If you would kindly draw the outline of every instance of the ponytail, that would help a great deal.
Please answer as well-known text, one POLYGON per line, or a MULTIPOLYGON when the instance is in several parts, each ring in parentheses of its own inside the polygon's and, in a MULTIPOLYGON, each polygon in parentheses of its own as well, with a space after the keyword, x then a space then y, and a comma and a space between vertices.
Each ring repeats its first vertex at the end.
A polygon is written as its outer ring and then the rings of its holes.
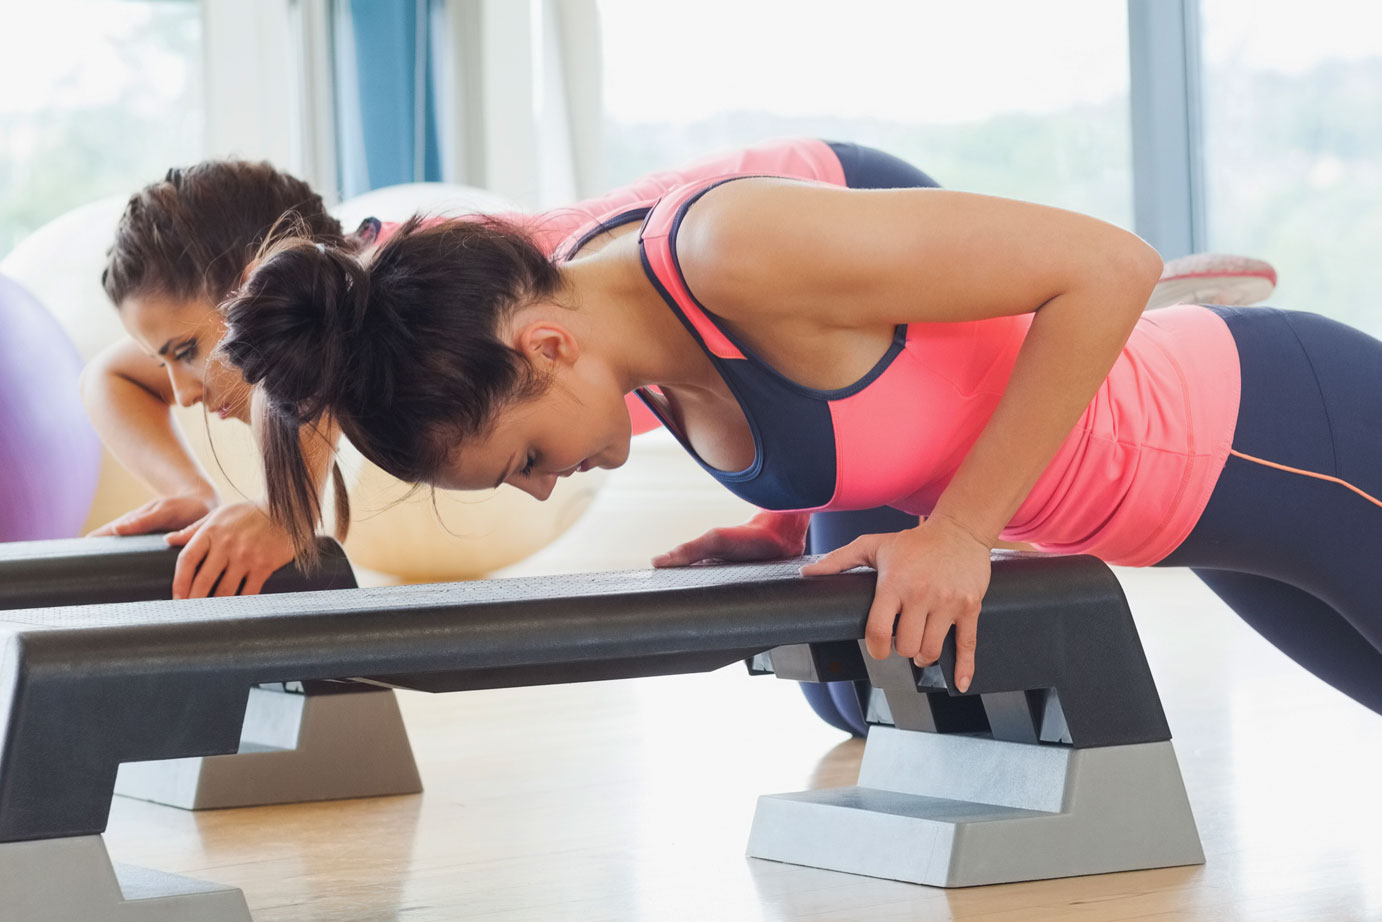
MULTIPOLYGON (((314 533, 321 520, 321 504, 301 447, 302 431, 330 417, 366 459, 405 483, 432 481, 462 440, 485 433, 505 403, 541 394, 547 384, 522 355, 497 338, 500 325, 518 306, 556 294, 562 284, 557 269, 519 228, 496 218, 465 218, 427 224, 414 217, 364 259, 342 248, 295 237, 278 241, 264 248, 238 291, 222 305, 228 327, 218 350, 264 393, 266 409, 262 447, 270 516, 290 534, 300 563, 316 560, 314 533)), ((349 522, 348 500, 338 470, 335 474, 338 525, 349 522)))

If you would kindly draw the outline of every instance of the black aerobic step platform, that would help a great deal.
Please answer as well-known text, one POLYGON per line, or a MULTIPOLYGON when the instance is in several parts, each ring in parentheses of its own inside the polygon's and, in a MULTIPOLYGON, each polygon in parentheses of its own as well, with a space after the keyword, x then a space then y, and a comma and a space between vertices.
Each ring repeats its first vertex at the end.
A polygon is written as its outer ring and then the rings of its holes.
MULTIPOLYGON (((310 681, 259 685, 251 690, 237 754, 122 764, 114 791, 122 795, 195 810, 420 792, 421 783, 395 697, 389 690, 348 683, 310 681)), ((0 543, 0 611, 27 608, 168 600, 181 547, 169 547, 160 535, 0 543)), ((291 566, 280 568, 261 590, 269 594, 356 588, 355 577, 342 549, 333 541, 321 538, 322 564, 310 577, 291 566)))
POLYGON ((872 681, 883 692, 868 746, 887 746, 889 768, 864 766, 877 788, 822 807, 816 792, 762 799, 750 852, 763 857, 942 885, 960 885, 1202 861, 1162 708, 1121 589, 1110 570, 1094 558, 997 553, 983 608, 974 681, 964 696, 953 691, 953 638, 935 668, 918 669, 907 660, 867 661, 858 648, 875 583, 872 570, 808 579, 797 574, 802 561, 300 593, 286 595, 0 611, 0 844, 0 881, 4 881, 5 851, 58 839, 87 840, 104 830, 118 763, 235 751, 251 685, 306 680, 346 680, 433 692, 572 682, 707 671, 744 659, 753 671, 872 681), (925 867, 872 867, 847 846, 840 855, 798 854, 780 843, 831 838, 810 831, 838 827, 842 808, 857 814, 860 839, 879 834, 869 824, 909 818, 914 846, 928 849, 925 867), (1045 842, 1071 835, 1080 848, 1013 849, 993 845, 977 860, 960 846, 986 829, 1015 842, 1043 823, 1045 842), (953 749, 948 777, 923 778, 942 767, 934 754, 915 758, 902 751, 922 737, 953 749), (1098 810, 1080 810, 1080 789, 1098 810), (1021 778, 994 769, 1010 761, 1021 778), (975 757, 995 764, 975 773, 975 757), (1150 826, 1130 836, 1128 823, 1150 826), (887 788, 886 804, 869 800, 887 788), (957 712, 959 699, 979 704, 957 712))

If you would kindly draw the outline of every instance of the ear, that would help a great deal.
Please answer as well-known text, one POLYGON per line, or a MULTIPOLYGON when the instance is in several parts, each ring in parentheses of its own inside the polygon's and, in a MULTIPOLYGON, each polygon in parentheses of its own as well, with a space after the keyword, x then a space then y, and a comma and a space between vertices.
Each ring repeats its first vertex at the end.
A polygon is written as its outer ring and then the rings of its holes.
POLYGON ((570 330, 563 325, 545 320, 540 320, 528 324, 517 331, 516 338, 516 349, 536 364, 543 362, 567 364, 574 363, 580 354, 579 344, 570 330))

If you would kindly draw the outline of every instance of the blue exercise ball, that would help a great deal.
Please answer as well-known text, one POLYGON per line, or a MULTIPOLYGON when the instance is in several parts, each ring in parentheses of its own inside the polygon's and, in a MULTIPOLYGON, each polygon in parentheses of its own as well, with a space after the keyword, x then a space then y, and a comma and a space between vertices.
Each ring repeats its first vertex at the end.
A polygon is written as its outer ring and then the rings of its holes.
POLYGON ((27 290, 9 278, 0 275, 0 542, 71 537, 79 535, 95 492, 101 460, 101 444, 84 411, 78 388, 82 359, 58 323, 27 290))

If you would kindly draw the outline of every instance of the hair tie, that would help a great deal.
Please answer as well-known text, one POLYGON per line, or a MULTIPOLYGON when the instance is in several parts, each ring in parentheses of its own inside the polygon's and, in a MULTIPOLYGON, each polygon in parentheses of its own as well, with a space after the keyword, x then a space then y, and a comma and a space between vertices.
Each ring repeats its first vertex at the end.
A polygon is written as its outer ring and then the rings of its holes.
POLYGON ((317 242, 315 245, 320 254, 326 254, 326 249, 325 244, 321 242, 317 242))

